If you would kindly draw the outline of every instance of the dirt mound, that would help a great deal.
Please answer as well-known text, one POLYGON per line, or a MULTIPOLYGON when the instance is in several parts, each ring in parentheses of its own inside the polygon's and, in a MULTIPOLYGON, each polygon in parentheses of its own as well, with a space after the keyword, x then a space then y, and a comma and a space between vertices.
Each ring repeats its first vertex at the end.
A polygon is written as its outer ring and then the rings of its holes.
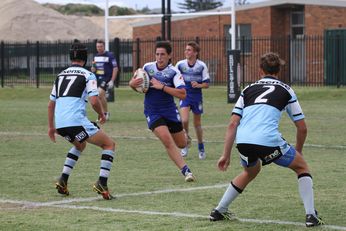
MULTIPOLYGON (((78 39, 83 40, 100 38, 104 38, 104 17, 93 17, 71 16, 64 15, 49 8, 43 6, 32 0, 18 1, 20 0, 0 0, 0 40, 9 41, 46 41, 67 40, 78 39)), ((120 20, 115 21, 109 21, 109 37, 132 38, 132 28, 131 23, 138 20, 120 20)))

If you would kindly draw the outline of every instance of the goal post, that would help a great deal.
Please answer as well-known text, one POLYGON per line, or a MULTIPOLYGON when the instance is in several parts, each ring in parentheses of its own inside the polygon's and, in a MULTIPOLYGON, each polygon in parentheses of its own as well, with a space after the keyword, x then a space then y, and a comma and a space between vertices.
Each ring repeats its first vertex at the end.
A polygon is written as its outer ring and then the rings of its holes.
MULTIPOLYGON (((227 102, 232 103, 236 101, 240 94, 239 82, 240 70, 240 51, 236 49, 236 19, 235 4, 235 0, 231 0, 231 11, 215 11, 188 13, 178 13, 158 14, 136 15, 113 16, 109 16, 109 6, 108 1, 110 0, 105 0, 105 14, 104 19, 105 26, 104 32, 105 32, 104 36, 105 46, 106 50, 109 50, 109 42, 108 21, 115 19, 122 19, 145 18, 163 18, 168 16, 173 18, 175 17, 198 16, 228 15, 232 16, 231 17, 231 27, 229 31, 231 35, 231 51, 226 51, 228 59, 227 66, 228 74, 227 83, 227 102)), ((163 8, 164 6, 165 0, 162 0, 163 8)))

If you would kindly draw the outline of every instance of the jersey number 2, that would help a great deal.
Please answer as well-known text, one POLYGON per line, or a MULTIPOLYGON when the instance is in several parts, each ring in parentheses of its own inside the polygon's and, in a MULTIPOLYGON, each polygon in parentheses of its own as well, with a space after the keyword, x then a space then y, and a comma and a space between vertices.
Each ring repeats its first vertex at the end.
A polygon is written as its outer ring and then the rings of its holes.
POLYGON ((268 99, 264 97, 275 90, 275 86, 263 86, 263 88, 269 88, 261 94, 255 99, 254 103, 265 103, 269 100, 268 99))

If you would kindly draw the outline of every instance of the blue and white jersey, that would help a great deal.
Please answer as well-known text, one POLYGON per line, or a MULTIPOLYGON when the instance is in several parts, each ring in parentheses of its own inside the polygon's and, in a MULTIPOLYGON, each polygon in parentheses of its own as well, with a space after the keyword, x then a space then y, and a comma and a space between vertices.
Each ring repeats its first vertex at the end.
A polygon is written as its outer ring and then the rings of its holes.
MULTIPOLYGON (((149 62, 144 65, 143 68, 148 74, 150 79, 155 78, 163 84, 169 87, 178 88, 184 88, 185 84, 182 76, 179 70, 170 64, 162 70, 157 68, 157 62, 149 62)), ((169 110, 176 107, 175 102, 173 96, 160 90, 152 88, 149 88, 148 92, 145 95, 144 104, 144 108, 146 113, 161 113, 162 111, 169 110)))
POLYGON ((95 75, 96 73, 97 78, 102 79, 107 82, 111 80, 113 71, 113 68, 117 67, 117 63, 115 58, 114 57, 113 53, 107 51, 102 54, 96 54, 93 60, 96 66, 96 70, 95 75))
POLYGON ((79 126, 88 123, 90 123, 86 116, 86 112, 87 96, 98 96, 97 81, 95 75, 87 70, 77 65, 73 65, 60 73, 57 77, 51 92, 50 99, 56 103, 55 108, 55 124, 57 129, 64 127, 79 126))
POLYGON ((274 78, 268 76, 246 87, 242 92, 231 114, 236 114, 242 117, 237 130, 236 139, 236 143, 241 143, 254 144, 272 147, 280 146, 285 143, 278 129, 283 110, 285 110, 292 121, 297 121, 305 118, 294 91, 289 86, 274 78))
POLYGON ((207 66, 204 62, 198 59, 196 61, 194 65, 190 66, 187 59, 180 61, 176 63, 176 69, 177 67, 183 76, 186 85, 187 97, 192 97, 197 99, 195 100, 200 100, 202 97, 202 89, 200 88, 193 88, 191 84, 192 81, 196 81, 200 84, 204 82, 210 83, 210 78, 207 66))

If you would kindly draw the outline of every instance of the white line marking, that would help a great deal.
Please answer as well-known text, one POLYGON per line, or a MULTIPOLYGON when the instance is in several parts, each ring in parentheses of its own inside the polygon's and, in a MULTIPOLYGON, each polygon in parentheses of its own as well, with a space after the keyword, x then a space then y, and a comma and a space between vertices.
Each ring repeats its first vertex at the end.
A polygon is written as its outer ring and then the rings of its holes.
MULTIPOLYGON (((134 210, 119 209, 111 208, 105 208, 93 206, 88 206, 66 205, 61 205, 56 204, 50 206, 53 207, 67 209, 78 209, 85 210, 83 209, 98 211, 118 213, 131 213, 147 215, 172 216, 170 217, 199 218, 208 219, 209 217, 208 215, 204 215, 188 213, 176 212, 162 212, 156 211, 134 210)), ((300 222, 283 221, 277 220, 268 220, 252 219, 240 218, 234 217, 234 220, 238 220, 240 222, 246 223, 269 224, 289 225, 296 226, 305 226, 305 224, 300 222)), ((0 203, 11 203, 23 205, 25 208, 40 207, 48 206, 48 203, 38 203, 25 201, 5 200, 0 199, 0 203)), ((325 229, 340 230, 346 230, 346 226, 326 225, 321 226, 325 229)), ((166 191, 165 189, 160 191, 166 191)))
MULTIPOLYGON (((306 143, 305 145, 304 143, 304 147, 321 148, 336 149, 340 150, 344 150, 346 149, 346 145, 332 145, 314 144, 310 144, 306 143)), ((17 132, 0 132, 0 135, 4 135, 9 136, 13 135, 16 136, 47 136, 46 134, 40 133, 35 133, 17 132)), ((158 140, 158 138, 151 136, 153 137, 147 136, 138 137, 134 136, 114 136, 113 134, 112 138, 119 139, 139 140, 158 140)), ((206 140, 203 142, 208 143, 224 143, 224 141, 222 140, 218 141, 214 140, 206 140)), ((195 142, 198 140, 194 139, 192 140, 195 142)))

